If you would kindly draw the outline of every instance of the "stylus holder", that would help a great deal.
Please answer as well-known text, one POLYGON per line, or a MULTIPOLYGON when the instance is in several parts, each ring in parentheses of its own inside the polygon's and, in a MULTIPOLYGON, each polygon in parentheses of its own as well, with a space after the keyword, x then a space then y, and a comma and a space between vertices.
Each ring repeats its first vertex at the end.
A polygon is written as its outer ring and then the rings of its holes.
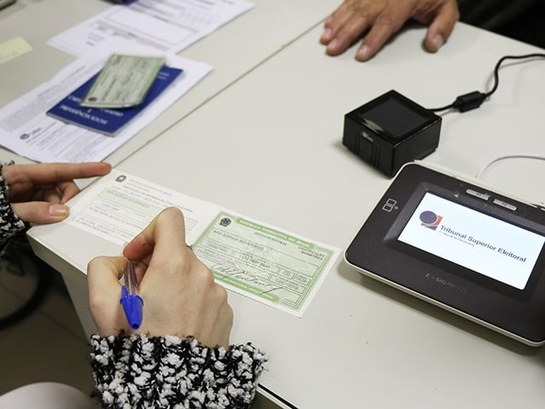
POLYGON ((438 146, 441 122, 441 118, 397 92, 392 90, 346 114, 344 121, 343 144, 351 151, 373 166, 379 169, 390 177, 396 174, 403 164, 423 158, 433 152, 438 146))

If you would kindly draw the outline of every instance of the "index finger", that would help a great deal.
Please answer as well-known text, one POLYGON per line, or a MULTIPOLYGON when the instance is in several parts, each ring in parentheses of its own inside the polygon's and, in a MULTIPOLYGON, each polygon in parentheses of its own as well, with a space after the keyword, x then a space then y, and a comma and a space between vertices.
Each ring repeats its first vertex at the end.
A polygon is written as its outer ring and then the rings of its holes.
POLYGON ((126 246, 123 253, 130 260, 142 260, 153 252, 155 258, 162 260, 168 260, 182 248, 186 248, 185 235, 185 222, 181 211, 176 208, 172 207, 164 210, 156 216, 148 226, 130 242, 126 246))
POLYGON ((31 181, 37 184, 47 184, 76 179, 98 176, 102 176, 110 172, 111 168, 111 164, 100 162, 89 162, 87 163, 55 163, 22 165, 20 166, 16 165, 5 167, 3 171, 4 177, 8 183, 16 183, 22 181, 31 181))

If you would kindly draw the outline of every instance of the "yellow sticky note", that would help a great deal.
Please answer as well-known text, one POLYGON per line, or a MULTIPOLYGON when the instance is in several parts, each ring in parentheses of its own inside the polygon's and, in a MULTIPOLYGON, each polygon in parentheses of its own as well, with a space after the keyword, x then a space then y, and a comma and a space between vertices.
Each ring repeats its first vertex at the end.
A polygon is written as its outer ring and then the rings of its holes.
POLYGON ((31 45, 22 37, 18 36, 0 43, 0 64, 10 60, 26 53, 32 50, 31 45))

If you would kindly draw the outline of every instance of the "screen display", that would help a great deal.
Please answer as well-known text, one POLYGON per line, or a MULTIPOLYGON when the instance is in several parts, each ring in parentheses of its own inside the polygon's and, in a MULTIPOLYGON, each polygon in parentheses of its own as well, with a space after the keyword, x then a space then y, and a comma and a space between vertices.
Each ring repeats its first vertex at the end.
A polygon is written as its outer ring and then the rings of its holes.
POLYGON ((402 242, 521 290, 525 288, 545 242, 545 237, 466 207, 428 192, 426 193, 398 238, 402 242))

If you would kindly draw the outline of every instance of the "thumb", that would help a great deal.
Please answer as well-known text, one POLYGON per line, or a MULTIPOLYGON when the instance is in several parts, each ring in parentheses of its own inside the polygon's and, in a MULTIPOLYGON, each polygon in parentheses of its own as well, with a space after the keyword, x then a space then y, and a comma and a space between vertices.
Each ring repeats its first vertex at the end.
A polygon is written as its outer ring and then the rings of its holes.
POLYGON ((13 211, 24 221, 33 224, 46 224, 58 222, 64 220, 69 214, 69 209, 67 205, 56 203, 55 205, 48 202, 26 202, 24 203, 20 203, 12 204, 13 211))
POLYGON ((129 332, 129 326, 123 314, 122 308, 120 304, 121 286, 119 281, 127 265, 127 259, 123 257, 98 257, 90 261, 87 268, 89 299, 89 304, 92 317, 96 325, 98 332, 102 336, 117 335, 123 330, 129 332))

